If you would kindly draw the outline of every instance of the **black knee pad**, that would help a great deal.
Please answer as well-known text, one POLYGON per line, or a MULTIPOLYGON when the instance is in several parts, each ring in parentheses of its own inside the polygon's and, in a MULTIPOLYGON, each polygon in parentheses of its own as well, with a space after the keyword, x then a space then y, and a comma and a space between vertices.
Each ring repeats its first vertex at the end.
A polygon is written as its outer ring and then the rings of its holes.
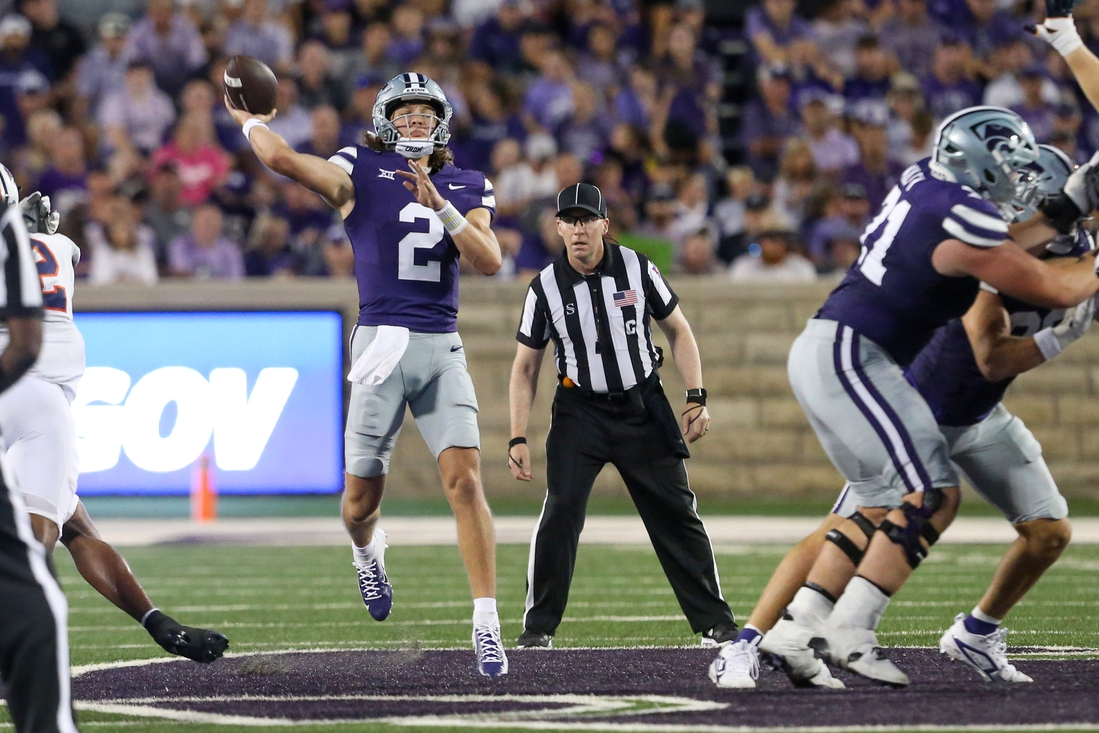
POLYGON ((853 541, 837 529, 833 529, 825 535, 825 540, 834 543, 851 561, 857 568, 865 554, 865 550, 861 550, 853 541))
POLYGON ((860 512, 856 511, 848 518, 857 525, 864 534, 868 541, 872 538, 877 528, 872 521, 860 512))
POLYGON ((901 546, 911 568, 915 570, 927 555, 930 547, 939 539, 939 532, 931 525, 929 520, 942 503, 942 492, 938 490, 925 491, 924 506, 917 506, 904 502, 900 507, 904 513, 907 521, 906 526, 901 527, 887 519, 883 521, 879 528, 891 542, 901 546), (927 548, 920 542, 921 538, 927 542, 927 548))

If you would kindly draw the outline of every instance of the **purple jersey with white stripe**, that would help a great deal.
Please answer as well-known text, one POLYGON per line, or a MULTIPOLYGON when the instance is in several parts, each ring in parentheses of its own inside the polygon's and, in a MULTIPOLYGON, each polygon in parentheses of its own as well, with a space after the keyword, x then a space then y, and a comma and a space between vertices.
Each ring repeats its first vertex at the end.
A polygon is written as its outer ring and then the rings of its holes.
MULTIPOLYGON (((906 377, 927 401, 939 424, 950 426, 967 426, 976 424, 985 418, 1003 398, 1014 377, 996 382, 989 382, 980 371, 961 319, 951 322, 937 331, 931 341, 917 356, 906 371, 906 377)), ((1063 321, 1067 313, 1065 309, 1045 309, 1001 294, 1000 298, 1010 317, 1013 337, 1031 337, 1040 330, 1057 325, 1063 321)), ((1089 252, 1096 246, 1090 235, 1081 229, 1078 233, 1076 247, 1064 256, 1076 258, 1089 252)))
MULTIPOLYGON (((379 153, 361 145, 341 149, 330 160, 351 174, 355 193, 355 206, 343 223, 353 248, 360 303, 359 325, 370 326, 384 325, 403 326, 417 332, 444 333, 457 331, 459 252, 434 211, 417 202, 412 192, 406 189, 396 171, 410 171, 406 158, 394 152, 379 153)), ((495 215, 495 199, 492 184, 481 172, 461 169, 448 163, 430 178, 442 196, 464 215, 476 208, 485 208, 495 215)))
POLYGON ((863 249, 858 260, 815 317, 838 321, 881 346, 898 364, 905 367, 930 340, 936 329, 965 313, 976 297, 979 283, 974 277, 948 277, 937 272, 932 265, 932 252, 943 240, 956 239, 975 247, 996 247, 1008 238, 1008 229, 997 208, 969 187, 932 177, 928 158, 907 168, 862 236, 863 249))

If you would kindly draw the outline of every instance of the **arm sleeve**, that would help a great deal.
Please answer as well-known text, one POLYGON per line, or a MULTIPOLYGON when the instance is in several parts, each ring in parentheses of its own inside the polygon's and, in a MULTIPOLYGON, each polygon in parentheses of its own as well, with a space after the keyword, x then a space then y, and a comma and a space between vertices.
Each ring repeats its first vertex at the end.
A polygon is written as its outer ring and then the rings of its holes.
POLYGON ((528 288, 520 324, 516 336, 517 341, 531 348, 539 350, 544 349, 550 340, 550 324, 542 307, 540 307, 538 295, 533 281, 528 288))
POLYGON ((41 282, 31 249, 29 236, 18 204, 8 206, 0 220, 0 252, 3 258, 3 275, 0 279, 0 317, 27 316, 41 312, 43 305, 41 282))
POLYGON ((470 211, 477 208, 484 208, 488 210, 492 219, 496 215, 496 203, 495 190, 491 181, 482 174, 477 174, 477 178, 466 189, 458 191, 451 190, 441 191, 442 195, 451 201, 461 214, 465 215, 470 211))
POLYGON ((679 299, 658 269, 647 257, 639 256, 643 263, 642 279, 644 283, 647 308, 654 318, 662 320, 670 316, 679 303, 679 299))

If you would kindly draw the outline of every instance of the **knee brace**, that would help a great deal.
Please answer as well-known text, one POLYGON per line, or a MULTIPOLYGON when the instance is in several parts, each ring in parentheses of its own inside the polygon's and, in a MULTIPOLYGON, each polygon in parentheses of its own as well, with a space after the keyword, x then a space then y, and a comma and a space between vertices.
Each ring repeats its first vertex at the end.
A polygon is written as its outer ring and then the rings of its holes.
MULTIPOLYGON (((847 555, 857 568, 865 554, 865 549, 861 549, 849 538, 836 528, 826 533, 825 540, 831 542, 847 555)), ((872 537, 876 529, 872 522, 863 515, 856 511, 849 519, 855 523, 867 538, 868 542, 872 537)))
POLYGON ((922 506, 917 506, 904 502, 900 507, 904 513, 907 522, 905 526, 899 526, 887 519, 883 521, 878 529, 883 532, 890 541, 902 547, 910 567, 915 570, 927 555, 930 547, 939 539, 939 533, 928 521, 942 503, 942 492, 938 490, 924 491, 924 502, 922 506), (927 548, 920 542, 921 538, 927 542, 927 548))

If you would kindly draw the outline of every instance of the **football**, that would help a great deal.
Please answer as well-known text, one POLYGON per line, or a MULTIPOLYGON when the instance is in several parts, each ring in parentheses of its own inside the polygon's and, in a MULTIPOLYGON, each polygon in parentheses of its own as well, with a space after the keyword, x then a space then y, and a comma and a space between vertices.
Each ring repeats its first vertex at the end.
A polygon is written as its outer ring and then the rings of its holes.
POLYGON ((234 56, 228 61, 223 78, 224 90, 230 104, 235 108, 256 115, 264 115, 269 113, 275 108, 278 85, 275 75, 267 65, 257 59, 247 56, 234 56))

